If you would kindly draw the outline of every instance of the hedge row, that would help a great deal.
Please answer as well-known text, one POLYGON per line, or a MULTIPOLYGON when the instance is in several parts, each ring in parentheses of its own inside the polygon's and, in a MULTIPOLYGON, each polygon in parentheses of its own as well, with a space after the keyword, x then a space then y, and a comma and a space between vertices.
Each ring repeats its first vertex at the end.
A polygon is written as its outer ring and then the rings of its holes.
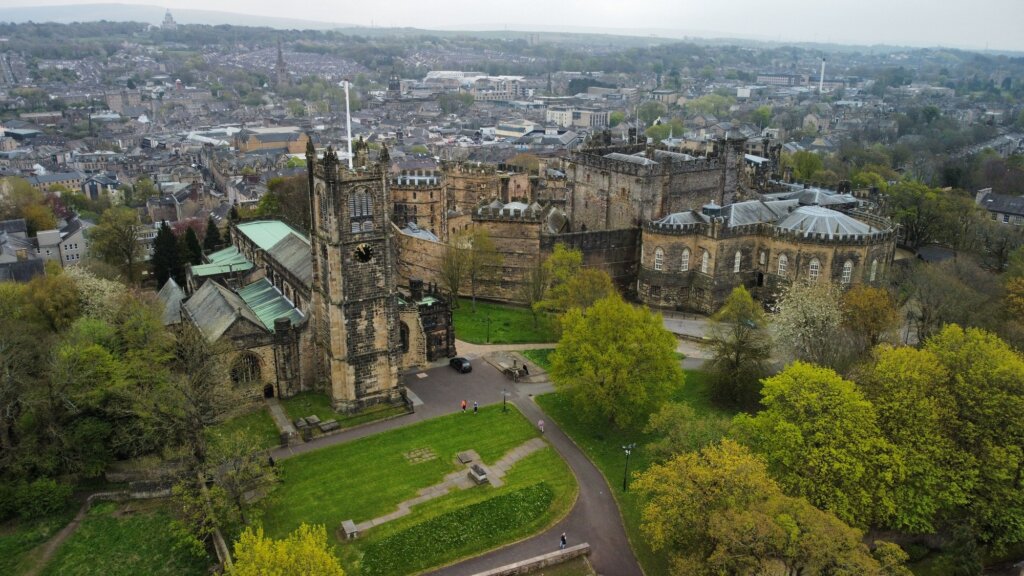
POLYGON ((546 483, 542 482, 455 510, 445 513, 396 533, 366 547, 361 564, 361 574, 365 576, 386 576, 404 574, 433 566, 452 558, 453 553, 477 549, 496 540, 496 536, 511 531, 528 524, 541 517, 548 509, 554 497, 554 492, 546 483))
POLYGON ((67 505, 72 494, 72 487, 47 478, 41 478, 29 483, 23 481, 12 484, 4 483, 0 484, 0 522, 16 515, 27 520, 46 516, 63 510, 67 505))

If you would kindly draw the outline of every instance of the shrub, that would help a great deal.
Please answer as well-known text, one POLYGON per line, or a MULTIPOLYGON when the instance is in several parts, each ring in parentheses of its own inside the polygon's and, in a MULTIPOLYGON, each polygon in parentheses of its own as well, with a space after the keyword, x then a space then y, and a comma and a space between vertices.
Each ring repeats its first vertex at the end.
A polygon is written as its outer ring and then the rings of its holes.
POLYGON ((15 500, 18 514, 25 519, 36 518, 49 515, 63 510, 67 505, 72 493, 72 488, 68 485, 59 483, 54 480, 46 478, 41 478, 29 483, 24 483, 17 488, 15 500))
POLYGON ((367 576, 381 576, 421 571, 439 562, 444 555, 470 548, 493 539, 494 535, 525 525, 542 516, 551 504, 554 496, 553 490, 545 483, 541 482, 491 499, 442 514, 396 533, 368 546, 362 560, 362 575, 367 576))

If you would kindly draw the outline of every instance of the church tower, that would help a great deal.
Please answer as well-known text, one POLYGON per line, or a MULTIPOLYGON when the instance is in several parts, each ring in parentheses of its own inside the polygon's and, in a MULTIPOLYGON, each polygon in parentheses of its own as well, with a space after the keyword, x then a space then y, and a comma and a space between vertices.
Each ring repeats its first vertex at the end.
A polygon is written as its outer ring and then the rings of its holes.
POLYGON ((395 281, 395 244, 391 225, 387 167, 379 164, 362 165, 350 170, 333 149, 328 147, 321 160, 310 142, 306 153, 312 221, 311 246, 313 266, 312 313, 316 361, 320 369, 318 377, 329 384, 328 392, 335 410, 350 412, 381 402, 395 402, 400 398, 398 370, 401 360, 401 344, 395 281))
POLYGON ((275 84, 278 89, 286 87, 290 85, 291 79, 288 73, 283 56, 282 48, 280 39, 278 39, 277 46, 277 60, 275 66, 275 84))

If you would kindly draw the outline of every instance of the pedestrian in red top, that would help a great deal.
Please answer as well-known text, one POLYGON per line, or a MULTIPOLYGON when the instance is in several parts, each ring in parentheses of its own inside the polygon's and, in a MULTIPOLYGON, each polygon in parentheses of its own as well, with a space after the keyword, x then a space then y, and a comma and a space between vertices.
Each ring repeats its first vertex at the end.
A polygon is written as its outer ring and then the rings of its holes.
POLYGON ((467 408, 467 402, 466 400, 462 400, 461 403, 461 409, 464 414, 467 408))

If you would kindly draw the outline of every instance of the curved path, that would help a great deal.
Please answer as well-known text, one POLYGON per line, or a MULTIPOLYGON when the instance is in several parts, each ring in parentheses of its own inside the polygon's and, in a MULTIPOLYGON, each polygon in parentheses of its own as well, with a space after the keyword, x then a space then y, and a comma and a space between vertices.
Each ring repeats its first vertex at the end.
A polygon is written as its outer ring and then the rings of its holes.
MULTIPOLYGON (((642 576, 642 571, 630 547, 617 505, 603 476, 582 452, 532 400, 532 395, 552 390, 549 384, 514 384, 482 359, 473 359, 474 370, 468 374, 460 374, 444 366, 405 376, 405 384, 422 402, 412 415, 371 424, 313 440, 304 444, 276 449, 272 453, 275 459, 281 459, 405 426, 424 420, 459 411, 460 400, 477 401, 482 405, 502 403, 502 390, 510 392, 509 400, 532 422, 543 419, 546 423, 544 436, 571 468, 579 484, 579 495, 570 513, 557 524, 543 533, 494 551, 436 570, 430 574, 440 576, 466 576, 557 550, 560 534, 565 531, 570 545, 587 541, 591 546, 590 561, 597 573, 618 576, 642 576)), ((465 355, 472 358, 484 350, 465 351, 465 355)))
POLYGON ((642 571, 630 547, 617 505, 603 476, 582 452, 530 398, 514 397, 513 402, 527 418, 533 421, 545 419, 545 436, 574 472, 579 485, 579 496, 568 516, 546 532, 495 551, 430 572, 429 576, 467 576, 557 550, 561 533, 565 532, 570 545, 586 541, 591 545, 590 562, 597 573, 618 576, 642 576, 642 571))

